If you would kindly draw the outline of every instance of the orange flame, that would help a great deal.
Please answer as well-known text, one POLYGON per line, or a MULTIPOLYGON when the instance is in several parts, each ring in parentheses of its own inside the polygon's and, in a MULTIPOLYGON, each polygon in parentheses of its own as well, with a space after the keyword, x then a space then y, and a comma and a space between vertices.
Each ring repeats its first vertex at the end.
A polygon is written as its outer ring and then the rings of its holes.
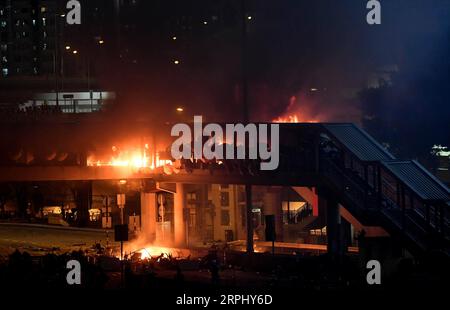
POLYGON ((307 113, 308 109, 305 109, 305 107, 301 108, 297 103, 297 98, 296 96, 292 96, 289 103, 288 107, 287 107, 285 115, 281 116, 277 118, 273 119, 273 122, 278 123, 316 123, 321 121, 317 119, 312 117, 308 117, 307 114, 311 114, 312 113, 307 113))
POLYGON ((162 255, 165 256, 169 256, 169 255, 176 258, 187 256, 189 255, 188 250, 165 247, 155 246, 149 246, 144 248, 137 251, 137 252, 141 254, 141 258, 142 260, 157 257, 162 255))
POLYGON ((310 119, 302 118, 296 114, 291 114, 293 115, 288 115, 280 117, 277 118, 272 121, 275 123, 317 123, 320 121, 315 119, 310 119))
POLYGON ((153 170, 158 167, 162 167, 166 165, 170 165, 173 163, 169 160, 161 160, 158 154, 155 155, 149 154, 149 147, 146 143, 143 149, 135 149, 119 151, 116 146, 111 147, 112 152, 117 154, 111 156, 106 160, 97 159, 96 156, 90 156, 87 161, 87 166, 94 166, 98 167, 105 166, 138 168, 149 168, 153 170))

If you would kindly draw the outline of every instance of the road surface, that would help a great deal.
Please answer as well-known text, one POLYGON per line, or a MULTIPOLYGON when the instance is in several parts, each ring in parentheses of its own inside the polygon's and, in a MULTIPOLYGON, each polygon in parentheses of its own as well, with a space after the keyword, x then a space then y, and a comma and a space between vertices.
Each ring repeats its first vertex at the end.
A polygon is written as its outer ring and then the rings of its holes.
POLYGON ((56 227, 39 225, 7 224, 0 223, 0 255, 6 255, 11 253, 16 249, 23 251, 27 251, 33 255, 43 254, 53 250, 57 253, 65 252, 75 250, 91 248, 94 244, 100 242, 104 247, 108 239, 109 245, 114 239, 113 233, 104 231, 100 230, 99 231, 56 227))

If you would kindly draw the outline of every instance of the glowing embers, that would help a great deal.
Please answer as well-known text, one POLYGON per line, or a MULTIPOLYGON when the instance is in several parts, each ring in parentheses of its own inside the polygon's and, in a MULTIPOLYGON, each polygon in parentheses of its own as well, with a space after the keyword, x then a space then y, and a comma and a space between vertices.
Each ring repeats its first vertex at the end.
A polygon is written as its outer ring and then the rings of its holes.
POLYGON ((149 246, 142 249, 136 251, 136 253, 140 253, 141 257, 140 256, 141 260, 149 259, 154 258, 166 258, 170 257, 177 258, 181 258, 189 256, 189 251, 184 249, 171 248, 167 247, 151 246, 149 246))
MULTIPOLYGON (((181 248, 174 248, 166 246, 161 246, 152 244, 148 244, 143 247, 140 244, 139 240, 126 245, 125 252, 125 258, 130 259, 134 261, 139 260, 153 260, 157 262, 166 259, 184 259, 190 257, 192 253, 190 250, 181 248)), ((120 258, 120 254, 116 252, 115 256, 120 258)))

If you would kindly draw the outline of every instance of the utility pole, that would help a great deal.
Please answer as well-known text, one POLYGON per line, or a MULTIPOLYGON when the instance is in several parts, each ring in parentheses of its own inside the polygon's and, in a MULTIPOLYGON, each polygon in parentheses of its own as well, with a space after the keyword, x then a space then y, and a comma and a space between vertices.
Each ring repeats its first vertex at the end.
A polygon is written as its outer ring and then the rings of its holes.
MULTIPOLYGON (((242 81, 242 96, 243 116, 243 120, 244 124, 249 123, 249 113, 248 92, 247 69, 247 25, 246 8, 246 4, 245 0, 241 0, 242 35, 241 42, 242 48, 241 59, 242 81)), ((254 251, 253 232, 252 191, 252 187, 251 183, 245 183, 246 203, 246 213, 247 235, 247 248, 246 246, 247 253, 251 255, 254 251)))
POLYGON ((53 13, 54 17, 54 44, 55 44, 53 56, 53 61, 55 85, 56 102, 56 106, 59 107, 59 83, 58 79, 59 75, 59 70, 57 69, 58 57, 58 51, 59 47, 58 42, 58 26, 59 18, 58 11, 57 11, 53 13))

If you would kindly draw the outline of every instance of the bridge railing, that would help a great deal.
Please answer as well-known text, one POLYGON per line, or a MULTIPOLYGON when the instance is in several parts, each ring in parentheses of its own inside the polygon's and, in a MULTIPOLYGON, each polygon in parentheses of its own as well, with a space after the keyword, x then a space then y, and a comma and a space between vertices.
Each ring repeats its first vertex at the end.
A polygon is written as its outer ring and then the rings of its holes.
POLYGON ((354 175, 350 171, 346 171, 347 169, 340 167, 331 159, 325 154, 321 154, 320 159, 320 169, 322 174, 333 184, 336 189, 357 206, 367 210, 373 210, 377 209, 377 196, 371 187, 363 182, 358 176, 354 175))

